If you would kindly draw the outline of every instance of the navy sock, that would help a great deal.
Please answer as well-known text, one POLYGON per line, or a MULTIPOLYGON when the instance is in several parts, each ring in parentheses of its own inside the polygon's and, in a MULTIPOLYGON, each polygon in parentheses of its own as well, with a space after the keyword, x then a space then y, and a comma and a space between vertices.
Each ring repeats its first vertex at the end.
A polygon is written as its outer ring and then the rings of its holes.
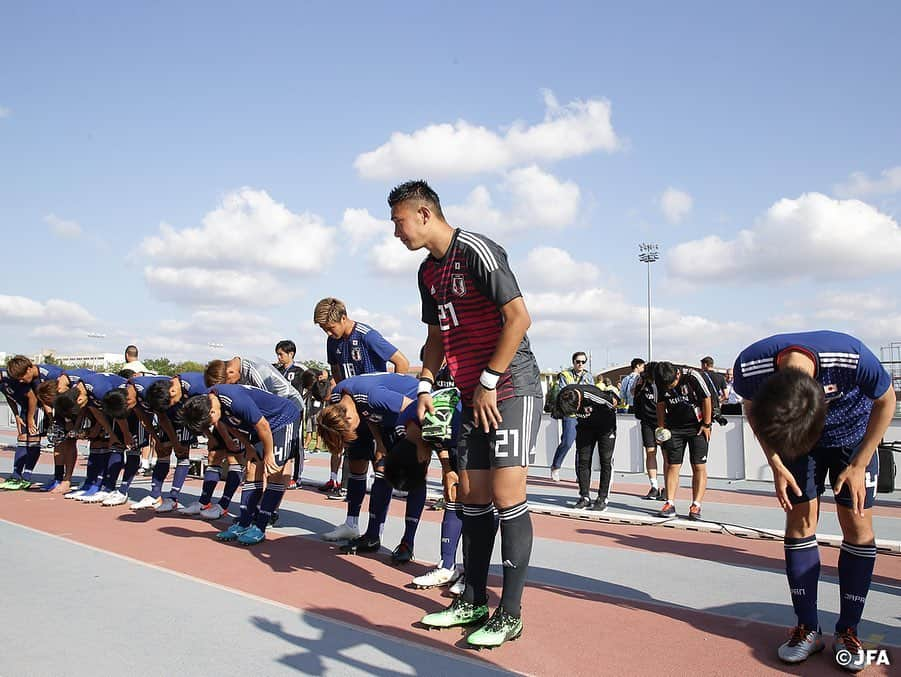
POLYGON ((239 465, 230 465, 226 477, 223 493, 218 503, 224 509, 228 508, 239 485, 240 486, 243 479, 243 468, 239 465))
POLYGON ((153 498, 158 498, 161 496, 163 485, 170 469, 170 459, 163 460, 158 459, 152 471, 151 484, 151 491, 150 496, 153 498))
POLYGON ((375 474, 375 479, 372 486, 369 503, 369 519, 365 536, 369 539, 376 539, 380 538, 381 532, 381 527, 384 523, 392 497, 392 488, 384 478, 383 474, 377 471, 375 474))
POLYGON ((817 601, 818 583, 820 571, 820 560, 816 537, 813 535, 806 538, 784 538, 784 544, 787 576, 793 605, 799 624, 812 629, 818 628, 817 601))
POLYGON ((465 504, 463 510, 463 529, 468 541, 464 554, 464 565, 466 573, 466 587, 463 594, 464 601, 481 606, 487 602, 487 579, 496 532, 494 508, 492 504, 465 504))
POLYGON ((112 492, 115 491, 119 476, 122 470, 124 455, 123 451, 114 449, 108 454, 107 467, 104 475, 103 488, 104 491, 112 492))
POLYGON ((25 467, 22 474, 23 478, 27 481, 31 481, 32 473, 38 462, 40 457, 40 442, 27 443, 27 453, 25 467))
POLYGON ((533 542, 533 531, 528 502, 524 502, 498 511, 500 526, 503 569, 503 587, 500 605, 510 614, 517 617, 521 615, 521 600, 527 574, 533 542))
POLYGON ((202 489, 199 501, 204 507, 209 504, 216 487, 221 478, 221 472, 219 466, 210 466, 208 465, 204 472, 202 489))
POLYGON ((367 473, 357 474, 350 473, 348 478, 347 491, 347 502, 348 500, 347 513, 348 517, 359 517, 366 492, 367 473))
POLYGON ((239 521, 240 526, 244 527, 248 527, 253 523, 263 491, 263 482, 251 482, 245 481, 242 487, 239 521))
POLYGON ((107 459, 105 454, 101 451, 91 450, 88 455, 86 471, 86 476, 84 484, 84 489, 99 484, 100 478, 105 467, 105 463, 107 459))
POLYGON ((267 486, 260 501, 259 509, 255 518, 255 525, 264 532, 269 524, 270 516, 277 510, 285 493, 285 484, 270 483, 267 486))
POLYGON ((856 631, 862 615, 867 595, 870 587, 876 556, 876 544, 856 545, 843 540, 838 562, 840 593, 840 614, 836 626, 836 633, 849 629, 856 631))
POLYGON ((135 452, 129 451, 126 456, 122 481, 119 490, 121 494, 127 494, 131 483, 139 468, 141 459, 140 452, 135 452))
POLYGON ((181 490, 187 477, 190 467, 190 460, 186 458, 184 459, 178 459, 169 494, 169 498, 177 501, 181 490))
POLYGON ((451 569, 455 566, 456 560, 456 554, 462 531, 462 505, 455 502, 447 502, 444 513, 441 526, 441 559, 438 566, 447 569, 451 569))
POLYGON ((412 548, 414 543, 416 533, 421 515, 425 505, 427 488, 425 484, 420 488, 409 492, 406 499, 405 522, 405 530, 402 541, 412 548))
POLYGON ((27 461, 28 450, 26 444, 22 442, 17 443, 13 464, 13 472, 12 477, 21 478, 27 461))

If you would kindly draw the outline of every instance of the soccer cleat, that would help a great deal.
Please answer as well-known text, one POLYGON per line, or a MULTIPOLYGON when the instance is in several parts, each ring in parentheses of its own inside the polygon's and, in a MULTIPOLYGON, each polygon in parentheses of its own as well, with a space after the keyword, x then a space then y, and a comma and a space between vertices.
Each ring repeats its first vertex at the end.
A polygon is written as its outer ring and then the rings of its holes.
POLYGON ((252 525, 239 535, 237 539, 238 543, 242 545, 248 546, 257 544, 265 540, 265 532, 255 525, 252 525))
POLYGON ((435 511, 444 510, 446 507, 446 502, 444 498, 440 497, 431 504, 430 509, 435 511))
POLYGON ((179 507, 178 500, 170 498, 166 498, 161 501, 159 505, 155 507, 155 512, 162 513, 171 512, 175 510, 179 507))
POLYGON ((250 528, 250 526, 245 527, 236 522, 227 529, 216 534, 217 540, 228 542, 237 540, 242 534, 250 528))
POLYGON ((29 480, 22 479, 18 488, 18 490, 28 490, 36 484, 29 480))
POLYGON ((438 612, 427 614, 421 619, 421 623, 431 628, 448 628, 468 625, 480 622, 488 616, 488 610, 487 605, 477 605, 464 601, 461 597, 457 597, 449 606, 438 612))
POLYGON ((461 576, 461 572, 455 567, 451 569, 447 569, 442 567, 436 567, 428 572, 412 579, 412 584, 415 588, 422 589, 427 589, 454 584, 461 576))
POLYGON ((327 493, 326 498, 329 500, 344 500, 346 495, 346 491, 341 486, 336 484, 334 488, 327 493))
POLYGON ((867 664, 866 653, 854 630, 850 628, 844 631, 836 633, 834 637, 833 652, 837 665, 843 669, 850 672, 859 672, 865 668, 867 664))
POLYGON ((162 497, 157 497, 155 498, 147 494, 141 501, 133 502, 129 505, 130 510, 154 509, 162 503, 162 497))
POLYGON ((112 492, 103 500, 102 505, 107 507, 112 506, 117 506, 125 504, 128 500, 127 495, 119 491, 112 492))
POLYGON ((0 485, 0 490, 13 490, 17 489, 22 479, 15 477, 10 477, 0 485))
POLYGON ((299 484, 298 482, 292 479, 293 480, 289 481, 286 487, 287 490, 294 490, 298 489, 300 485, 299 484))
POLYGON ((200 515, 203 519, 210 520, 218 519, 226 514, 226 509, 217 503, 218 504, 212 504, 201 510, 200 515))
POLYGON ((449 587, 449 592, 453 595, 462 595, 466 587, 465 572, 460 570, 460 575, 458 579, 449 587))
POLYGON ((381 547, 379 538, 373 539, 369 539, 364 535, 347 542, 347 544, 340 546, 339 550, 343 554, 353 555, 363 553, 377 552, 381 547))
POLYGON ((85 501, 87 498, 91 497, 100 491, 100 485, 92 485, 75 498, 80 501, 85 501))
POLYGON ((579 510, 583 509, 587 509, 591 504, 591 500, 587 497, 581 496, 577 502, 573 506, 573 508, 579 510))
POLYGON ((40 491, 45 492, 50 492, 57 488, 60 484, 60 480, 53 479, 44 484, 40 486, 40 491))
POLYGON ((692 504, 689 510, 688 519, 694 521, 699 521, 702 519, 701 514, 701 507, 695 504, 692 504))
POLYGON ((359 531, 355 528, 348 526, 347 523, 340 525, 335 529, 322 535, 322 538, 327 541, 335 541, 356 539, 360 536, 359 531))
POLYGON ((660 495, 660 489, 655 487, 651 487, 648 492, 644 497, 645 500, 657 500, 660 495))
POLYGON ((318 489, 320 492, 327 493, 333 491, 337 485, 335 481, 330 479, 330 480, 319 487, 318 489))
POLYGON ((494 648, 501 646, 504 642, 517 639, 522 634, 523 624, 521 619, 506 612, 502 607, 498 607, 493 615, 482 627, 467 636, 467 643, 471 646, 478 648, 494 648))
POLYGON ((589 509, 594 512, 605 512, 608 508, 608 500, 598 497, 589 509))
POLYGON ((203 510, 211 507, 211 504, 202 504, 198 501, 186 506, 182 506, 178 508, 178 513, 187 516, 198 516, 203 510))
POLYGON ((676 516, 676 512, 675 505, 667 500, 661 509, 657 514, 658 517, 667 518, 676 516))
POLYGON ((789 640, 780 646, 777 653, 780 660, 787 663, 799 663, 805 660, 811 655, 824 649, 824 643, 819 629, 811 629, 801 624, 793 628, 789 640))
POLYGON ((279 520, 280 515, 278 509, 271 512, 268 522, 268 527, 275 527, 279 520))
POLYGON ((552 468, 551 471, 551 477, 552 481, 556 482, 560 482, 561 480, 560 474, 560 470, 556 468, 552 468))
POLYGON ((413 552, 411 546, 402 541, 391 553, 391 562, 396 565, 406 564, 413 561, 413 552))
POLYGON ((75 499, 79 497, 84 494, 86 490, 81 488, 79 488, 66 493, 64 496, 65 499, 75 499))
POLYGON ((110 492, 104 490, 100 490, 92 494, 85 494, 76 499, 84 503, 91 503, 89 504, 101 503, 109 496, 110 492))

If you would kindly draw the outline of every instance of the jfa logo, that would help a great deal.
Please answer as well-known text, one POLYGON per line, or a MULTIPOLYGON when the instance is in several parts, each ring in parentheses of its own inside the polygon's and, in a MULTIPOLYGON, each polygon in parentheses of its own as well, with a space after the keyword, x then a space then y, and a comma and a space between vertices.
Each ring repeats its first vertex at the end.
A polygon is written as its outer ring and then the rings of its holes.
POLYGON ((353 347, 351 350, 351 359, 357 362, 362 361, 362 349, 358 347, 353 347))
POLYGON ((465 279, 462 274, 456 275, 456 274, 451 277, 452 285, 452 290, 454 294, 461 297, 466 294, 466 288, 465 279))
POLYGON ((885 649, 862 649, 855 653, 845 649, 841 649, 835 654, 836 662, 845 668, 855 662, 860 663, 861 661, 865 665, 883 665, 888 666, 891 664, 888 653, 885 649))

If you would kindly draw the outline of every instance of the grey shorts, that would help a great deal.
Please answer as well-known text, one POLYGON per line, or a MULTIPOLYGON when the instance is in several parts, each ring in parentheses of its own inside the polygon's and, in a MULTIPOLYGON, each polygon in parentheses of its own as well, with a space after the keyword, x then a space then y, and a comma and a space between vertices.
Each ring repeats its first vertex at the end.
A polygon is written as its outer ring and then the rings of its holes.
POLYGON ((485 433, 473 423, 473 408, 464 405, 457 445, 457 460, 460 470, 485 470, 504 467, 527 467, 534 459, 535 443, 540 424, 543 401, 541 397, 527 396, 516 396, 499 402, 498 407, 502 420, 501 427, 485 433))

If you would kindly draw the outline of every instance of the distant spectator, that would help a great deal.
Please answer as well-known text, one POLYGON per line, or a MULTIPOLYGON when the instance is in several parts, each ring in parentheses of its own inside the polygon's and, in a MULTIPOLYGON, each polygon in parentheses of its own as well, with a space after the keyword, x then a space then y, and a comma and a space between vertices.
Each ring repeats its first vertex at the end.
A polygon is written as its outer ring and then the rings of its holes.
POLYGON ((726 371, 726 385, 725 389, 726 395, 726 400, 722 406, 722 413, 727 414, 742 414, 742 397, 734 390, 733 373, 733 369, 729 367, 726 371))
MULTIPOLYGON (((585 352, 575 352, 572 357, 572 368, 561 371, 557 376, 555 388, 558 392, 568 385, 592 385, 592 375, 586 368, 587 356, 585 352)), ((566 456, 576 439, 576 418, 572 416, 564 416, 561 420, 562 427, 561 440, 555 452, 551 468, 551 477, 553 481, 560 481, 560 469, 566 456)))
POLYGON ((622 379, 622 383, 620 391, 622 402, 626 404, 630 413, 633 413, 635 389, 635 386, 639 379, 645 368, 645 361, 637 357, 631 360, 631 372, 622 379))
POLYGON ((278 361, 273 365, 278 371, 297 391, 302 393, 302 385, 300 382, 301 376, 305 371, 303 366, 296 364, 295 360, 296 354, 296 344, 290 340, 280 340, 275 347, 275 353, 278 361))
POLYGON ((719 411, 721 405, 726 399, 726 394, 725 390, 726 384, 726 379, 721 373, 714 371, 714 360, 711 356, 707 356, 701 359, 701 371, 711 391, 712 403, 715 412, 719 411))
POLYGON ((134 345, 128 345, 125 350, 124 356, 125 358, 126 368, 132 371, 137 375, 141 375, 146 374, 153 375, 156 373, 147 368, 139 359, 138 347, 134 345))

